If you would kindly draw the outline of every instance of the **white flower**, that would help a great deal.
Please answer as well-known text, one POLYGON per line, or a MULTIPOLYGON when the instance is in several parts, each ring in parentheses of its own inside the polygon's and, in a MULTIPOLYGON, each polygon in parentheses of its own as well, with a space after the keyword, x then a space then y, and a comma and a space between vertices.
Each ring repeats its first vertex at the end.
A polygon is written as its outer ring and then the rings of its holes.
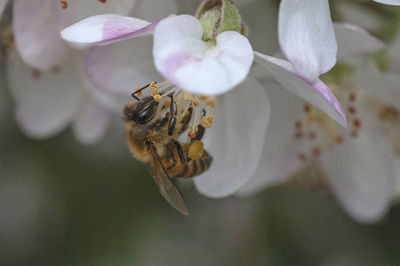
MULTIPOLYGON (((269 114, 268 100, 262 85, 248 75, 254 57, 252 47, 244 36, 234 31, 225 31, 217 35, 215 42, 204 41, 202 26, 196 18, 188 15, 172 16, 153 23, 136 18, 106 14, 85 19, 63 30, 61 34, 64 39, 77 46, 95 45, 86 59, 86 71, 91 81, 103 90, 126 94, 132 90, 132 80, 144 84, 151 80, 158 80, 149 77, 153 59, 157 70, 171 83, 177 87, 172 90, 182 89, 196 94, 219 95, 227 92, 236 87, 236 89, 219 97, 215 112, 215 122, 205 141, 206 147, 214 157, 213 167, 194 181, 200 192, 212 197, 223 197, 235 192, 252 177, 260 161, 269 114), (119 43, 113 42, 154 34, 154 44, 152 54, 150 48, 152 44, 145 39, 132 40, 119 43)), ((318 79, 319 74, 326 72, 334 65, 336 56, 335 51, 336 44, 327 1, 306 1, 296 9, 288 8, 297 1, 285 1, 281 5, 280 32, 283 36, 281 42, 292 63, 255 52, 255 61, 268 70, 284 87, 319 107, 342 125, 346 124, 344 113, 335 97, 326 85, 318 79), (302 51, 292 52, 297 46, 284 44, 295 41, 287 33, 298 27, 297 24, 286 22, 295 19, 302 23, 304 35, 297 35, 296 43, 304 43, 302 51), (307 12, 310 8, 315 11, 321 11, 325 16, 319 16, 317 12, 307 12), (306 38, 311 38, 315 42, 303 42, 306 38), (308 61, 314 62, 306 66, 301 64, 308 61), (318 30, 314 27, 315 23, 321 26, 318 30)))
POLYGON ((391 120, 391 116, 395 109, 390 108, 399 104, 400 95, 398 89, 399 79, 395 80, 379 73, 373 65, 367 64, 368 68, 362 68, 366 63, 366 55, 376 52, 384 47, 383 43, 372 37, 365 31, 357 27, 345 24, 339 24, 335 26, 339 48, 338 53, 339 63, 354 67, 356 71, 343 74, 337 70, 338 76, 329 81, 336 85, 335 94, 344 105, 350 123, 346 130, 337 127, 311 106, 294 99, 287 103, 291 108, 282 108, 283 104, 280 100, 283 96, 282 91, 274 89, 270 95, 272 108, 271 117, 271 124, 267 133, 267 142, 264 149, 263 163, 258 167, 256 176, 240 191, 240 195, 248 195, 256 192, 268 185, 276 184, 285 181, 297 171, 315 161, 329 179, 329 183, 332 187, 339 202, 351 216, 362 222, 373 222, 382 217, 387 210, 396 190, 395 183, 398 165, 396 155, 400 142, 395 138, 400 124, 391 120), (279 148, 285 147, 281 152, 271 152, 279 148))
POLYGON ((400 5, 400 0, 373 0, 376 2, 385 4, 390 5, 400 5))
POLYGON ((70 124, 77 139, 84 144, 92 144, 101 139, 107 128, 110 117, 109 111, 119 109, 121 104, 109 95, 102 93, 84 79, 82 61, 84 52, 79 52, 67 47, 59 35, 60 29, 86 16, 107 12, 128 13, 135 1, 131 0, 120 1, 113 3, 102 3, 98 1, 64 1, 40 0, 14 0, 13 5, 13 33, 18 53, 12 52, 9 59, 7 72, 11 93, 16 103, 16 121, 25 134, 34 138, 45 138, 55 135, 70 124))

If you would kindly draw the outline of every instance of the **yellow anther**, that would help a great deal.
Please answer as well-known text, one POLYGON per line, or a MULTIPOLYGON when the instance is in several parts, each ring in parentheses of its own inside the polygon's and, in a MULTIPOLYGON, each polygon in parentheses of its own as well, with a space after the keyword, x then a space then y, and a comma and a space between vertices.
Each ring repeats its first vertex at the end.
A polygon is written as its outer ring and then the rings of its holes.
POLYGON ((189 131, 188 134, 189 138, 194 138, 196 135, 197 134, 191 131, 189 131))
POLYGON ((153 96, 154 100, 157 102, 161 102, 162 101, 162 97, 158 94, 157 94, 153 96))
POLYGON ((190 145, 188 153, 190 159, 191 158, 192 160, 196 160, 200 159, 203 154, 204 150, 204 145, 202 141, 196 140, 190 145))
POLYGON ((199 100, 195 99, 192 101, 192 102, 195 107, 198 107, 200 103, 199 100))
POLYGON ((155 82, 151 82, 149 87, 150 87, 151 90, 155 91, 159 88, 158 87, 155 82))
POLYGON ((208 97, 206 101, 206 105, 212 107, 213 109, 216 105, 216 98, 213 96, 209 96, 211 97, 208 97))
POLYGON ((208 118, 203 117, 200 121, 200 125, 204 127, 205 128, 211 128, 212 126, 212 119, 208 119, 211 117, 206 117, 208 118))
POLYGON ((140 88, 136 88, 135 90, 137 95, 140 96, 142 96, 143 92, 138 90, 142 89, 140 88))

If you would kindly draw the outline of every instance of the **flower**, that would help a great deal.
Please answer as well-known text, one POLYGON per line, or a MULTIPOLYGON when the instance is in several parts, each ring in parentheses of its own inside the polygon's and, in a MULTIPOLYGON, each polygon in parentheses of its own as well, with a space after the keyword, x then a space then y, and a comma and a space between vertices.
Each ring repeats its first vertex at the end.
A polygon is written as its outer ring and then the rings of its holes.
POLYGON ((394 92, 399 97, 394 81, 390 82, 366 61, 370 58, 365 55, 374 53, 384 48, 384 44, 356 26, 345 24, 337 24, 335 28, 339 46, 338 55, 339 64, 334 71, 325 77, 333 86, 336 95, 344 105, 350 123, 347 129, 338 128, 311 106, 293 98, 285 104, 293 107, 291 111, 287 108, 282 108, 282 91, 276 90, 270 94, 272 108, 271 121, 267 135, 269 141, 265 145, 263 159, 265 163, 260 165, 255 176, 238 194, 243 195, 249 195, 261 190, 263 187, 284 182, 300 169, 311 164, 315 165, 325 173, 339 202, 350 215, 361 222, 374 222, 384 215, 395 192, 396 168, 398 159, 395 155, 398 150, 399 144, 393 137, 399 125, 391 121, 396 113, 392 105, 395 101, 394 92), (285 147, 282 152, 271 152, 278 150, 278 147, 285 147), (392 104, 387 100, 391 99, 392 104))
MULTIPOLYGON (((200 192, 211 197, 222 197, 234 193, 251 178, 260 161, 267 123, 269 118, 269 105, 267 96, 261 84, 248 75, 253 59, 253 51, 247 39, 238 32, 244 30, 241 23, 229 25, 233 30, 222 30, 226 25, 222 24, 210 31, 204 30, 214 18, 210 13, 204 12, 209 1, 204 1, 198 12, 199 19, 188 15, 172 16, 152 23, 136 18, 107 14, 87 18, 63 30, 61 34, 64 39, 77 46, 98 46, 91 49, 86 59, 85 66, 88 77, 100 89, 126 95, 131 88, 133 80, 144 83, 149 79, 152 62, 148 39, 140 39, 117 43, 117 41, 154 34, 153 58, 156 69, 169 81, 161 83, 161 89, 166 96, 167 91, 178 91, 182 89, 192 94, 186 98, 192 101, 201 95, 221 95, 213 113, 217 122, 213 124, 213 129, 208 131, 205 145, 214 157, 213 167, 194 181, 200 192)), ((290 4, 281 3, 280 24, 283 45, 294 39, 285 37, 297 24, 287 22, 296 17, 304 22, 305 39, 311 37, 316 43, 306 43, 303 47, 307 54, 299 53, 300 58, 291 53, 295 47, 285 44, 285 50, 294 65, 286 61, 255 52, 256 61, 269 70, 272 75, 288 89, 298 95, 304 97, 325 111, 344 126, 346 121, 341 108, 336 99, 325 84, 318 79, 319 74, 329 70, 335 62, 335 41, 327 1, 308 1, 297 9, 289 8, 290 4), (330 19, 307 12, 310 7, 321 11, 330 19), (312 28, 315 22, 310 17, 319 22, 323 31, 312 28), (313 64, 301 65, 304 60, 309 62, 308 57, 313 58, 313 64)), ((229 1, 222 1, 220 7, 224 10, 233 7, 229 1)), ((194 119, 193 129, 199 120, 194 119)), ((217 20, 221 19, 217 9, 217 20)), ((232 16, 239 15, 233 11, 232 16)), ((189 95, 182 92, 178 95, 189 95)), ((190 103, 182 104, 187 107, 190 103)))
POLYGON ((110 111, 119 109, 121 103, 109 95, 99 92, 87 81, 82 73, 82 59, 85 52, 78 52, 66 46, 59 34, 60 29, 71 23, 84 17, 90 15, 108 12, 128 13, 134 1, 126 0, 113 3, 103 3, 99 1, 66 1, 36 0, 32 1, 14 0, 13 5, 13 31, 17 52, 12 52, 7 65, 8 80, 12 95, 16 103, 16 119, 19 126, 27 136, 41 139, 53 136, 65 128, 68 124, 72 124, 73 133, 81 143, 92 144, 100 140, 107 128, 110 118, 110 111))
POLYGON ((400 1, 398 0, 373 0, 376 2, 385 4, 390 5, 400 5, 400 1))

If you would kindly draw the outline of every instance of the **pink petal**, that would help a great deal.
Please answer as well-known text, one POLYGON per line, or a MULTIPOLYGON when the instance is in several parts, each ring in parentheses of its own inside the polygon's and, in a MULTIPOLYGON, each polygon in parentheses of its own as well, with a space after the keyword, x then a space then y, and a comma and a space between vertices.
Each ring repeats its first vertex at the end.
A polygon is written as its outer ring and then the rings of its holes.
POLYGON ((312 83, 301 77, 296 73, 292 65, 287 61, 261 54, 262 53, 255 52, 255 61, 262 66, 267 69, 282 86, 296 95, 319 108, 340 124, 345 127, 347 123, 345 114, 340 104, 330 89, 319 79, 312 83))
POLYGON ((82 20, 70 26, 62 31, 61 35, 63 39, 77 46, 94 45, 102 45, 126 39, 152 34, 154 29, 158 22, 152 23, 140 19, 112 14, 105 14, 103 15, 93 16, 82 20))

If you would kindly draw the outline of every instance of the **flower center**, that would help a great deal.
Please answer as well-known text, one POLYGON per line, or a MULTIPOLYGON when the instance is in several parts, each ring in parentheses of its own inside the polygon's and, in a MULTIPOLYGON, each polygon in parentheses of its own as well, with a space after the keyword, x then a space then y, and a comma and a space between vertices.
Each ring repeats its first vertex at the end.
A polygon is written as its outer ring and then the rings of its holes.
POLYGON ((213 96, 206 96, 187 92, 167 81, 164 81, 159 83, 153 82, 142 88, 137 88, 133 95, 136 99, 136 95, 141 96, 144 89, 149 88, 151 89, 150 96, 152 96, 156 102, 159 102, 161 107, 161 111, 169 112, 171 101, 175 101, 177 108, 177 113, 176 117, 178 123, 181 123, 188 113, 191 112, 191 117, 188 123, 188 138, 194 138, 199 130, 199 127, 207 128, 211 128, 213 123, 213 110, 216 105, 216 98, 213 96))
POLYGON ((307 103, 304 104, 303 110, 301 116, 294 124, 294 131, 293 136, 298 144, 299 150, 298 155, 298 159, 302 161, 310 160, 319 156, 327 149, 331 149, 336 145, 342 144, 346 138, 357 138, 362 127, 362 121, 357 115, 358 110, 357 105, 358 104, 356 92, 350 90, 334 88, 333 92, 341 103, 344 105, 344 109, 349 122, 348 129, 343 128, 340 126, 323 112, 307 103))

